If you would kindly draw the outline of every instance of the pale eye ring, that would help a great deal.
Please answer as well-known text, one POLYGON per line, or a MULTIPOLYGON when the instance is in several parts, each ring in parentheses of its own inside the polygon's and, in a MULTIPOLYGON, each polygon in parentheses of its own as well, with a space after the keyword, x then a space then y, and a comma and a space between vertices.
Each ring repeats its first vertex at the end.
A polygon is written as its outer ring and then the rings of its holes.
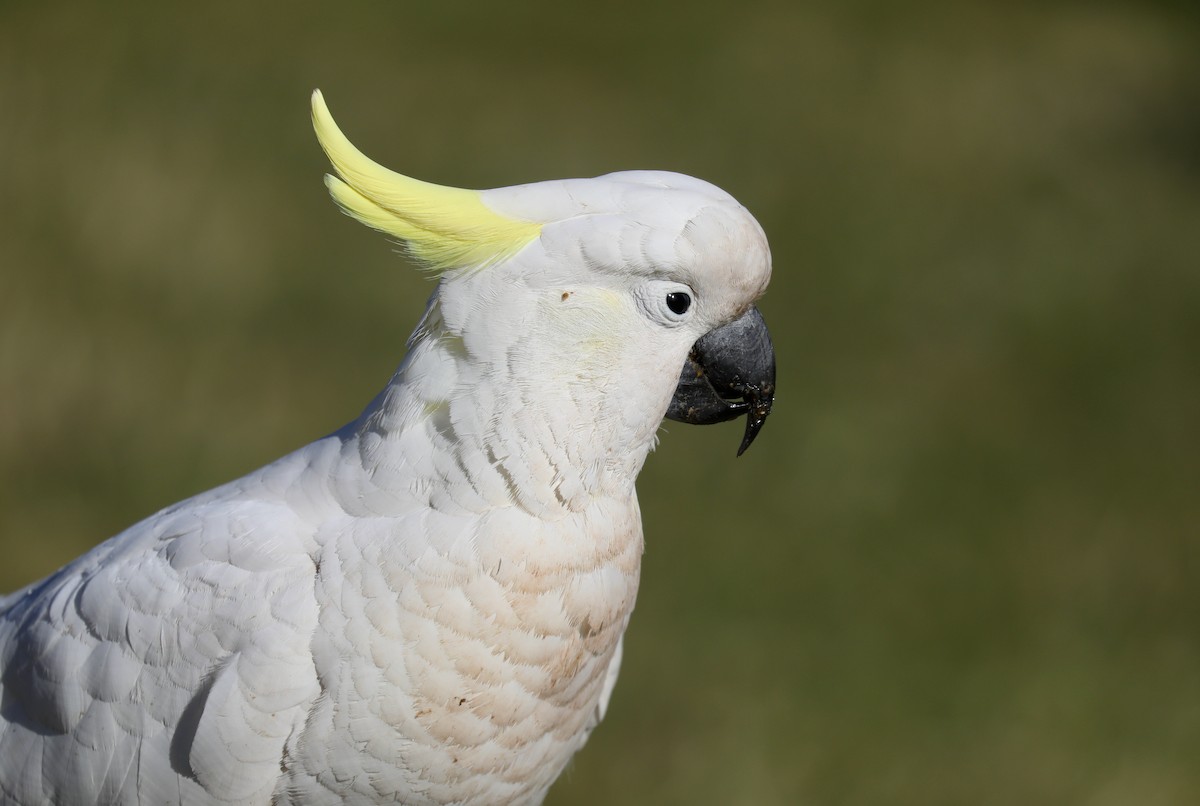
POLYGON ((686 284, 670 280, 651 280, 637 290, 636 295, 640 306, 652 321, 667 327, 675 327, 691 320, 697 312, 695 292, 686 284))

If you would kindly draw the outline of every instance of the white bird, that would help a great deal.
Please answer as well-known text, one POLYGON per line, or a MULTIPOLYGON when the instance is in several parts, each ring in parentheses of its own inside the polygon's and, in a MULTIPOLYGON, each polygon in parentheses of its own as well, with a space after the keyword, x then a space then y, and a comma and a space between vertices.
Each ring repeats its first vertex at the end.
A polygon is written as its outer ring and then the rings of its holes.
POLYGON ((605 712, 616 679, 624 634, 634 603, 644 542, 634 484, 664 416, 699 424, 748 416, 743 451, 768 415, 774 393, 774 356, 763 320, 752 305, 770 280, 770 257, 764 233, 747 210, 714 185, 680 174, 644 170, 478 191, 433 186, 381 168, 357 151, 337 128, 319 92, 313 94, 314 129, 339 176, 326 178, 333 197, 349 215, 398 239, 440 278, 397 373, 357 419, 338 431, 243 477, 153 514, 45 579, 0 600, 0 799, 5 803, 304 803, 537 804, 605 712))

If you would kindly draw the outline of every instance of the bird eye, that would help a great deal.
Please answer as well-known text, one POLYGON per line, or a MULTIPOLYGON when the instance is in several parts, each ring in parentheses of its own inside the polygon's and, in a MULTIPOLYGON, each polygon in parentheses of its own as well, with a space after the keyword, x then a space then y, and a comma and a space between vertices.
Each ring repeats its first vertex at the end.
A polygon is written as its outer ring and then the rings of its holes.
POLYGON ((666 295, 666 302, 667 306, 671 312, 677 315, 683 315, 689 310, 692 300, 689 294, 682 292, 673 292, 666 295))
POLYGON ((695 314, 695 294, 692 288, 685 284, 671 280, 659 280, 655 279, 645 283, 637 289, 636 294, 640 307, 652 320, 660 325, 673 328, 691 321, 695 314))

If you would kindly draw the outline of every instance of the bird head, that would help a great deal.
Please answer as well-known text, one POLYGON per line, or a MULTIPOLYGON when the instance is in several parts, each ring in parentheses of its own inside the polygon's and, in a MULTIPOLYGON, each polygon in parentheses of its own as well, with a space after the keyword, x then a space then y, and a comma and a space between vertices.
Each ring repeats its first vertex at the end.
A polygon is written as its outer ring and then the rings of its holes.
POLYGON ((775 363, 770 336, 754 302, 765 291, 772 269, 766 236, 751 214, 727 193, 698 178, 662 171, 624 171, 593 178, 550 181, 480 191, 446 187, 416 180, 377 165, 352 145, 335 124, 319 90, 312 98, 315 132, 337 173, 326 178, 331 195, 348 215, 403 242, 410 256, 440 277, 433 303, 447 334, 461 339, 464 355, 521 389, 518 398, 542 402, 549 417, 560 403, 621 434, 626 442, 651 444, 663 416, 696 425, 748 418, 739 454, 749 446, 769 414, 774 397, 775 363))

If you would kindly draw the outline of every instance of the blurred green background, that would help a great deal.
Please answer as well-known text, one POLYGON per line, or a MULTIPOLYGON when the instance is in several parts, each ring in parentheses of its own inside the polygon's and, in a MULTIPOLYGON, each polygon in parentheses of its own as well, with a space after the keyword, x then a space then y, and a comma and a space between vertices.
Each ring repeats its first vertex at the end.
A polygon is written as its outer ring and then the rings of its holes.
POLYGON ((319 85, 349 137, 383 164, 432 181, 478 188, 632 168, 676 169, 717 182, 755 211, 774 244, 776 276, 761 306, 775 334, 781 373, 776 413, 751 452, 734 461, 740 429, 670 427, 640 482, 648 542, 642 589, 611 714, 550 796, 550 804, 1200 804, 1200 20, 1194 3, 709 2, 272 4, 4 3, 0 13, 0 591, 20 587, 158 508, 250 470, 351 420, 392 372, 431 287, 385 240, 337 214, 320 181, 327 166, 309 129, 308 93, 319 85))

